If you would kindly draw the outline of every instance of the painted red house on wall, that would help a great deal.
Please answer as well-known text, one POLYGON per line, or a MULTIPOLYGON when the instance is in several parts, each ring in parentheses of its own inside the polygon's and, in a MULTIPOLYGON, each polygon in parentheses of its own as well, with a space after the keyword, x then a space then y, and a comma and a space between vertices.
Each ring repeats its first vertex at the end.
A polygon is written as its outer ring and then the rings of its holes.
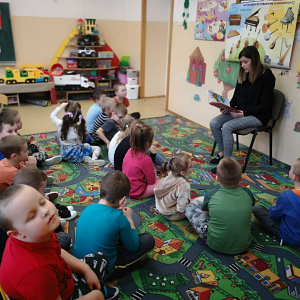
POLYGON ((197 86, 202 86, 205 82, 206 62, 205 64, 204 59, 200 50, 198 46, 194 51, 189 58, 190 58, 190 63, 187 76, 187 82, 188 82, 197 86))

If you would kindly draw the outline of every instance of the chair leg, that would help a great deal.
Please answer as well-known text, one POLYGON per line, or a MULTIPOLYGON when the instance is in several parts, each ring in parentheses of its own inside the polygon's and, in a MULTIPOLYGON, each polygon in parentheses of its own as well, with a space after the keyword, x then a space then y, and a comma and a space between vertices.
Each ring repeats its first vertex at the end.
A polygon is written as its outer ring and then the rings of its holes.
POLYGON ((270 161, 269 163, 272 167, 272 129, 269 134, 270 134, 269 143, 269 157, 270 161))
POLYGON ((239 136, 240 135, 236 134, 236 147, 239 152, 239 136))
POLYGON ((253 137, 251 141, 251 142, 247 155, 242 171, 242 173, 245 173, 246 168, 250 157, 250 153, 251 154, 254 143, 257 133, 256 130, 254 134, 253 133, 253 137))
POLYGON ((213 149, 211 153, 211 157, 212 155, 213 157, 216 147, 217 144, 215 140, 214 142, 213 149))

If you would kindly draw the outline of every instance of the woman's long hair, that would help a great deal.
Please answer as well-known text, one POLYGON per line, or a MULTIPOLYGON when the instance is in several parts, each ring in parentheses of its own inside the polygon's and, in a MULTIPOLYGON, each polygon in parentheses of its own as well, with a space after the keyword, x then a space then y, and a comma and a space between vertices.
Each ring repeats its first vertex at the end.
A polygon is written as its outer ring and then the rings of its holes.
POLYGON ((60 136, 62 141, 68 140, 67 139, 68 132, 70 127, 74 127, 74 128, 83 144, 85 141, 86 136, 85 133, 85 121, 82 114, 81 110, 75 106, 71 106, 73 107, 70 107, 68 112, 63 116, 62 120, 63 122, 61 130, 61 134, 60 136))
MULTIPOLYGON (((241 57, 245 57, 249 59, 251 59, 251 66, 249 74, 248 79, 250 83, 254 83, 259 76, 263 73, 265 72, 266 68, 261 62, 259 53, 255 46, 248 46, 241 51, 239 55, 239 59, 241 59, 241 57)), ((240 63, 240 67, 238 77, 238 83, 241 84, 245 81, 247 80, 247 74, 242 67, 241 61, 240 63)))

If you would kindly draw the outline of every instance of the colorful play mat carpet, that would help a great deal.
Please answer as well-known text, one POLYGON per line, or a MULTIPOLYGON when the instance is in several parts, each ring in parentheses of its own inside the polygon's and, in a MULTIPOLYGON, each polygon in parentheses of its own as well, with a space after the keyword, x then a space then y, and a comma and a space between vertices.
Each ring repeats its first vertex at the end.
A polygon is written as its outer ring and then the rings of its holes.
MULTIPOLYGON (((120 290, 119 299, 149 300, 158 299, 197 299, 206 300, 261 299, 265 300, 274 299, 300 299, 300 247, 293 247, 286 244, 280 245, 280 241, 253 222, 252 225, 252 242, 246 253, 239 255, 224 255, 211 250, 199 237, 186 219, 179 221, 169 221, 159 214, 155 207, 154 197, 141 200, 127 199, 127 203, 140 217, 139 233, 149 233, 155 237, 155 247, 148 255, 141 268, 119 279, 117 283, 120 290)), ((214 140, 209 130, 186 120, 170 115, 158 118, 144 119, 154 129, 156 150, 167 160, 178 151, 183 151, 192 155, 193 173, 186 177, 192 188, 192 197, 204 196, 206 192, 218 185, 210 171, 214 166, 209 164, 211 150, 214 140)), ((47 189, 59 193, 58 203, 65 205, 73 205, 77 211, 79 216, 86 206, 99 202, 99 190, 102 178, 107 174, 114 171, 109 162, 103 167, 89 166, 85 163, 75 163, 63 162, 60 164, 42 168, 48 174, 54 176, 56 184, 47 189)), ((269 207, 275 202, 280 193, 293 187, 293 183, 288 176, 290 166, 274 159, 272 167, 268 163, 270 158, 266 155, 253 150, 243 181, 239 185, 249 188, 260 204, 269 207)), ((48 154, 59 154, 60 150, 55 140, 56 132, 37 134, 36 138, 45 148, 48 154)), ((238 152, 235 147, 233 155, 242 166, 247 153, 247 147, 241 145, 238 152)), ((75 241, 77 218, 68 223, 64 228, 75 241)), ((102 149, 102 155, 107 160, 107 150, 102 149)))

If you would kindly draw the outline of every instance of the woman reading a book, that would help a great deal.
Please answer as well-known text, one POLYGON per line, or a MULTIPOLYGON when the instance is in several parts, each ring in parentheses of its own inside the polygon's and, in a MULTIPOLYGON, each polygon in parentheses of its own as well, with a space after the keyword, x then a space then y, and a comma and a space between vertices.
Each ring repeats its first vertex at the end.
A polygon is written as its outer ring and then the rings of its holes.
MULTIPOLYGON (((275 78, 271 70, 265 67, 261 62, 258 50, 253 46, 248 46, 239 53, 240 66, 237 83, 233 97, 229 105, 241 112, 231 112, 225 109, 220 109, 221 114, 210 121, 210 128, 218 146, 219 152, 218 156, 210 161, 211 164, 218 164, 221 159, 225 156, 231 156, 234 142, 233 137, 233 132, 239 130, 251 127, 259 127, 267 124, 271 118, 274 86, 275 86, 275 78)), ((216 174, 216 167, 211 171, 216 174)))

